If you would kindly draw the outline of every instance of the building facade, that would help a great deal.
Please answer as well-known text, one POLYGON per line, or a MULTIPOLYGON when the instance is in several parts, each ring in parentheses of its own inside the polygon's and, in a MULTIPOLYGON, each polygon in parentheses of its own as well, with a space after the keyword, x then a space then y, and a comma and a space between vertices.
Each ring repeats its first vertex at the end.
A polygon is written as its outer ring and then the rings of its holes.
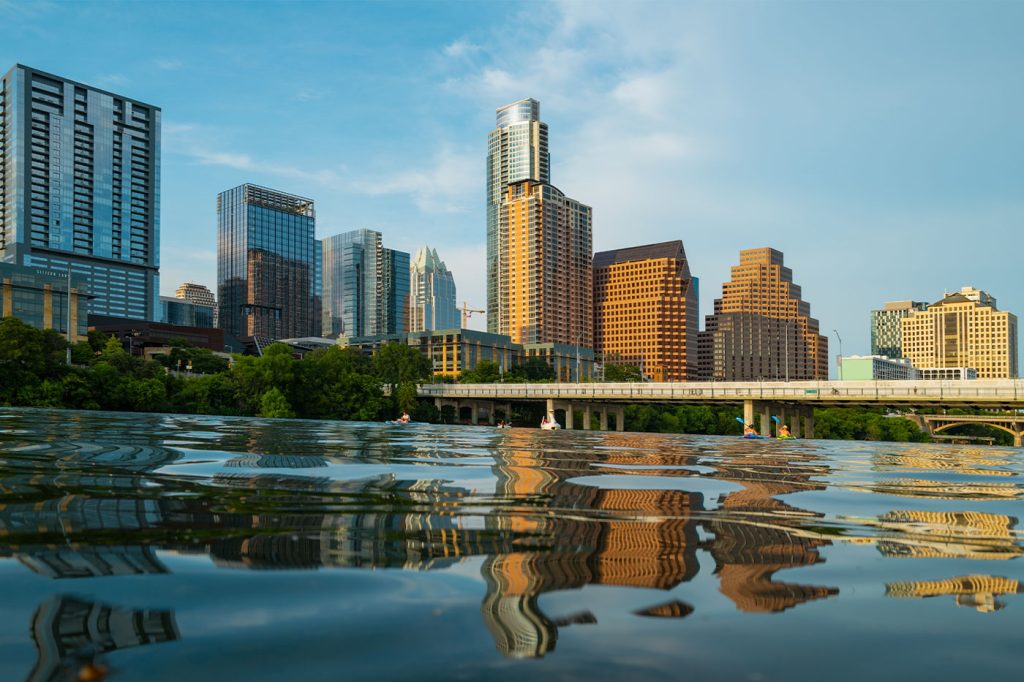
POLYGON ((460 316, 456 301, 456 287, 453 276, 435 250, 425 246, 418 250, 410 266, 410 286, 409 331, 414 332, 456 328, 461 325, 460 316))
POLYGON ((593 285, 591 208, 566 196, 553 186, 530 180, 510 184, 506 189, 506 198, 501 207, 499 244, 501 269, 498 303, 498 333, 509 335, 515 343, 555 343, 593 348, 593 285))
POLYGON ((705 331, 699 334, 698 357, 701 379, 717 381, 788 380, 828 379, 828 340, 819 333, 819 322, 810 316, 810 304, 802 299, 802 289, 793 282, 791 269, 783 265, 783 253, 769 247, 740 251, 740 264, 731 268, 731 280, 723 284, 723 297, 714 301, 714 313, 705 318, 705 331))
POLYGON ((410 254, 383 247, 381 265, 381 304, 379 308, 381 315, 377 328, 384 334, 401 334, 408 331, 408 312, 410 297, 410 254))
POLYGON ((0 81, 0 260, 11 263, 53 271, 71 270, 84 281, 92 297, 90 311, 150 321, 158 316, 161 110, 154 106, 21 65, 15 65, 0 81))
POLYGON ((640 367, 644 375, 655 381, 683 381, 695 378, 698 373, 697 360, 698 306, 696 281, 691 275, 682 242, 675 241, 595 253, 593 261, 594 276, 594 351, 605 363, 632 364, 640 367))
POLYGON ((902 320, 915 311, 926 310, 928 306, 927 302, 907 301, 886 302, 881 310, 871 310, 871 355, 886 356, 890 358, 903 358, 902 341, 902 320))
POLYGON ((496 109, 496 127, 488 134, 487 175, 487 307, 488 332, 499 333, 501 323, 498 315, 505 302, 500 293, 501 280, 508 273, 508 265, 503 257, 502 236, 502 206, 507 197, 507 189, 510 183, 531 180, 542 183, 550 183, 550 156, 548 150, 548 128, 540 119, 540 103, 532 99, 523 99, 496 109))
POLYGON ((195 326, 204 327, 217 327, 217 307, 214 295, 205 285, 185 282, 176 289, 175 297, 193 304, 195 308, 195 326))
POLYGON ((967 367, 946 367, 942 368, 922 368, 918 369, 918 378, 925 380, 973 380, 978 379, 978 373, 976 369, 967 367))
POLYGON ((360 229, 325 238, 322 242, 323 335, 331 337, 358 337, 405 333, 407 329, 407 312, 409 297, 409 253, 383 248, 381 233, 373 230, 360 229))
POLYGON ((235 336, 271 339, 320 335, 320 330, 315 285, 316 264, 315 213, 313 200, 250 184, 245 184, 218 194, 218 321, 220 328, 235 336))
POLYGON ((923 368, 974 368, 979 379, 1017 378, 1018 374, 1018 337, 1016 316, 1008 312, 998 310, 995 298, 984 292, 968 286, 957 292, 947 292, 943 299, 929 306, 927 310, 917 311, 902 320, 904 354, 915 366, 923 368))
POLYGON ((54 329, 69 338, 72 343, 84 339, 87 333, 89 301, 88 284, 83 276, 74 273, 69 281, 67 270, 59 271, 0 262, 0 280, 2 284, 2 317, 14 317, 38 329, 54 329), (69 327, 73 332, 68 335, 69 327))
POLYGON ((848 356, 840 358, 840 380, 910 380, 920 378, 917 370, 908 360, 901 358, 897 359, 876 355, 868 356, 848 356))

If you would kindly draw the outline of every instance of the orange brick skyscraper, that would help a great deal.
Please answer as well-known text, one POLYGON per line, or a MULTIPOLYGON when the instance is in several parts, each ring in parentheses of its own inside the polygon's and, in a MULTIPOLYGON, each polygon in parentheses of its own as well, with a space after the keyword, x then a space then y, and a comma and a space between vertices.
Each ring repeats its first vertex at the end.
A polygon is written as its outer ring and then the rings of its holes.
POLYGON ((810 316, 810 304, 801 299, 801 288, 793 283, 791 270, 783 265, 783 254, 771 247, 740 251, 740 264, 731 268, 731 281, 724 283, 722 298, 715 300, 714 313, 706 317, 705 331, 700 333, 698 347, 701 378, 706 380, 727 381, 776 380, 811 380, 828 378, 828 340, 819 333, 819 322, 810 316))
POLYGON ((594 327, 595 351, 607 362, 623 362, 640 366, 645 374, 655 381, 683 381, 697 378, 698 369, 697 358, 698 316, 697 282, 691 275, 681 240, 601 252, 594 255, 594 327))

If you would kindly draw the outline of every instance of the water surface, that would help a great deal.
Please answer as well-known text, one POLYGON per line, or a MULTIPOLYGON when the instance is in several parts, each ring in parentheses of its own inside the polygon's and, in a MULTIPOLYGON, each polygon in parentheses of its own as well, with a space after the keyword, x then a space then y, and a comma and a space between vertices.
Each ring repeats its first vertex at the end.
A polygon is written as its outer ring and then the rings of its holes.
POLYGON ((101 666, 112 680, 550 679, 851 680, 1020 679, 1024 628, 1021 451, 1005 448, 814 441, 770 442, 733 438, 284 420, 0 409, 0 680, 65 680, 101 666))

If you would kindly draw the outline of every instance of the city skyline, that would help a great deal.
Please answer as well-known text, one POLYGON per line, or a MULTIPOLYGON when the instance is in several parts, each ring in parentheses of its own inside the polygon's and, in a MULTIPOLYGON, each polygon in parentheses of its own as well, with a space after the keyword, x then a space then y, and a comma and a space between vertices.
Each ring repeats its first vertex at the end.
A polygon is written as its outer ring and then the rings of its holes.
POLYGON ((313 198, 320 209, 317 237, 363 227, 383 231, 397 248, 411 250, 426 237, 443 253, 471 306, 485 299, 485 202, 477 188, 485 171, 480 139, 491 127, 494 108, 529 96, 541 102, 553 134, 555 186, 594 205, 594 251, 672 239, 685 241, 694 276, 702 278, 701 310, 710 310, 737 249, 772 245, 786 253, 829 337, 838 328, 846 354, 869 351, 870 310, 896 299, 927 299, 929 293, 972 285, 995 293, 1003 310, 1024 310, 1012 249, 991 249, 991 243, 1011 245, 1024 211, 1015 187, 1024 139, 1013 124, 1024 108, 1021 94, 1005 89, 1022 62, 1010 29, 1024 13, 1010 4, 932 4, 928 14, 904 6, 773 6, 643 5, 650 11, 619 18, 606 5, 549 4, 507 37, 506 5, 418 5, 409 20, 374 6, 266 6, 246 17, 217 4, 196 5, 191 13, 152 5, 118 17, 117 4, 79 7, 4 6, 18 28, 0 49, 0 57, 161 106, 163 116, 161 294, 168 295, 185 279, 215 284, 214 197, 225 188, 249 181, 313 198), (300 50, 272 51, 281 64, 264 70, 270 58, 221 30, 229 20, 271 41, 301 20, 310 34, 300 50), (90 26, 125 30, 106 55, 72 53, 62 37, 90 26), (537 57, 525 76, 511 66, 528 53, 537 57), (320 53, 339 72, 327 78, 312 56, 320 53), (184 36, 180 28, 206 22, 196 37, 184 36), (310 15, 329 15, 344 22, 309 22, 310 15), (195 72, 210 69, 216 77, 205 85, 195 72), (668 30, 682 33, 679 41, 662 40, 668 30), (161 30, 126 30, 156 24, 161 30))

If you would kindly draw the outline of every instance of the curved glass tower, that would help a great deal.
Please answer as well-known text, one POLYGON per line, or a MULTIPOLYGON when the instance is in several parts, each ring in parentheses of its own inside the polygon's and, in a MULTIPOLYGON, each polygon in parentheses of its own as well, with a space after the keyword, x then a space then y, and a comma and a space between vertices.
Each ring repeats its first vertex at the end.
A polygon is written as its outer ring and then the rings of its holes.
POLYGON ((550 156, 548 150, 548 126, 540 121, 540 105, 538 101, 527 98, 496 109, 496 128, 488 135, 487 178, 487 309, 488 332, 498 333, 501 293, 502 270, 501 247, 501 209, 510 183, 528 180, 550 184, 550 156))

